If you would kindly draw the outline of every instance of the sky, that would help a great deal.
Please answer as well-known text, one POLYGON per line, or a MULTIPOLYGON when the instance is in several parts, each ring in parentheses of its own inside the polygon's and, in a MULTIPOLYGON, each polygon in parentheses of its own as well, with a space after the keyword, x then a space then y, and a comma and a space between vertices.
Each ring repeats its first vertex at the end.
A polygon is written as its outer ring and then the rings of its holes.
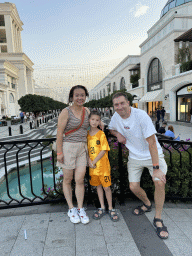
POLYGON ((45 84, 52 87, 68 90, 75 84, 82 84, 91 89, 97 84, 123 59, 128 55, 135 55, 140 54, 140 50, 139 46, 147 37, 147 32, 155 22, 159 20, 161 11, 167 0, 92 0, 14 0, 11 2, 16 5, 20 18, 24 24, 22 33, 21 31, 23 51, 34 63, 34 76, 36 83, 42 86, 45 84))

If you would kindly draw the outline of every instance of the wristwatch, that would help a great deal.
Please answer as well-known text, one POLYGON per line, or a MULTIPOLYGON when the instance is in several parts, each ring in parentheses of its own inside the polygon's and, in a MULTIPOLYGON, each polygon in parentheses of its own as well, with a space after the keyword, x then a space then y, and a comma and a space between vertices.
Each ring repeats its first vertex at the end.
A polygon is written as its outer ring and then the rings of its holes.
POLYGON ((159 165, 157 165, 152 167, 154 168, 152 169, 156 169, 154 170, 159 169, 159 165))

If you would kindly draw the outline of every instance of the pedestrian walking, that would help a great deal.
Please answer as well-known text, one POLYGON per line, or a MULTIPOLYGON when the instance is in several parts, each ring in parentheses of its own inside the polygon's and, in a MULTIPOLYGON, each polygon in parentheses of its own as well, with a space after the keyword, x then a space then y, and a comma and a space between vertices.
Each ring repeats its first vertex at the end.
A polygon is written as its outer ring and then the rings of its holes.
POLYGON ((165 114, 166 112, 163 106, 161 110, 160 113, 161 111, 162 123, 164 120, 165 114))
POLYGON ((21 123, 23 123, 24 117, 24 113, 21 111, 20 113, 21 123))
POLYGON ((192 124, 192 107, 190 110, 191 119, 190 121, 192 124))
POLYGON ((155 187, 155 216, 153 220, 153 224, 156 230, 158 236, 162 239, 168 238, 168 232, 161 218, 162 211, 165 198, 165 188, 167 168, 162 149, 155 135, 156 131, 152 122, 152 121, 145 111, 130 107, 130 104, 125 93, 121 92, 114 94, 112 99, 115 112, 109 125, 109 129, 113 135, 117 137, 117 139, 120 143, 124 143, 129 150, 128 171, 130 189, 143 203, 142 205, 137 207, 133 210, 133 214, 137 216, 141 215, 152 210, 152 205, 145 192, 140 186, 140 180, 144 167, 148 168, 153 180, 155 187))
POLYGON ((110 186, 111 186, 111 169, 108 157, 108 152, 110 149, 106 138, 105 133, 97 128, 101 121, 101 115, 99 111, 92 111, 89 116, 90 130, 87 137, 88 148, 89 158, 89 167, 90 185, 97 187, 97 192, 101 208, 99 208, 94 212, 93 217, 94 219, 98 220, 106 214, 106 211, 104 201, 104 196, 103 189, 104 189, 108 204, 108 210, 111 221, 118 221, 119 217, 116 210, 112 206, 112 194, 110 186))
POLYGON ((159 123, 160 119, 161 112, 159 108, 157 108, 156 113, 157 122, 159 123))

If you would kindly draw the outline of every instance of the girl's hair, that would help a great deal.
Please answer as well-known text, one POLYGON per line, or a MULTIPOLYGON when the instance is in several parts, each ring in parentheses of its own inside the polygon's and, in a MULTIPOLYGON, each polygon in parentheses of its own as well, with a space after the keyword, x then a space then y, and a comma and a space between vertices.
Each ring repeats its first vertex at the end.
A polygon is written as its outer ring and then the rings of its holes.
POLYGON ((168 130, 172 131, 174 134, 174 129, 172 125, 170 125, 169 127, 168 125, 168 130))
POLYGON ((90 119, 92 115, 96 115, 100 117, 101 119, 101 115, 100 111, 96 110, 92 110, 89 115, 89 119, 90 119))
POLYGON ((73 98, 74 90, 77 89, 83 89, 85 91, 85 95, 88 96, 89 96, 89 95, 88 91, 86 87, 82 85, 76 85, 72 87, 69 93, 68 102, 69 103, 71 103, 73 98))

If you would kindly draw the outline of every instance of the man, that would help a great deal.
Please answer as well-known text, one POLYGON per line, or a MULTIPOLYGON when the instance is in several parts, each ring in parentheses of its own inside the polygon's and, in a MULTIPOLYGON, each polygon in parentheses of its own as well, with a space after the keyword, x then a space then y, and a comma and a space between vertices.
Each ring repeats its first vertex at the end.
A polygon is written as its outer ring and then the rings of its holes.
POLYGON ((160 116, 161 112, 159 108, 157 108, 156 113, 157 120, 158 124, 160 120, 160 116))
POLYGON ((129 102, 125 93, 120 92, 115 94, 112 99, 115 112, 109 125, 109 129, 112 134, 117 137, 117 139, 120 143, 124 143, 129 150, 128 171, 131 192, 132 191, 144 204, 134 209, 133 214, 138 216, 152 210, 152 206, 144 190, 140 186, 140 180, 144 166, 148 168, 154 182, 155 188, 155 192, 154 196, 156 212, 155 213, 155 217, 153 221, 158 236, 163 239, 168 238, 168 232, 161 219, 161 215, 165 198, 165 188, 167 167, 161 147, 157 140, 155 135, 156 131, 150 117, 149 117, 145 111, 130 107, 129 102))
POLYGON ((167 122, 165 121, 163 121, 162 126, 159 128, 158 133, 165 134, 166 131, 165 128, 167 124, 167 122))
POLYGON ((161 110, 162 122, 164 121, 165 112, 166 112, 163 106, 161 110))
POLYGON ((23 123, 24 115, 25 114, 21 111, 20 113, 21 123, 23 123))

